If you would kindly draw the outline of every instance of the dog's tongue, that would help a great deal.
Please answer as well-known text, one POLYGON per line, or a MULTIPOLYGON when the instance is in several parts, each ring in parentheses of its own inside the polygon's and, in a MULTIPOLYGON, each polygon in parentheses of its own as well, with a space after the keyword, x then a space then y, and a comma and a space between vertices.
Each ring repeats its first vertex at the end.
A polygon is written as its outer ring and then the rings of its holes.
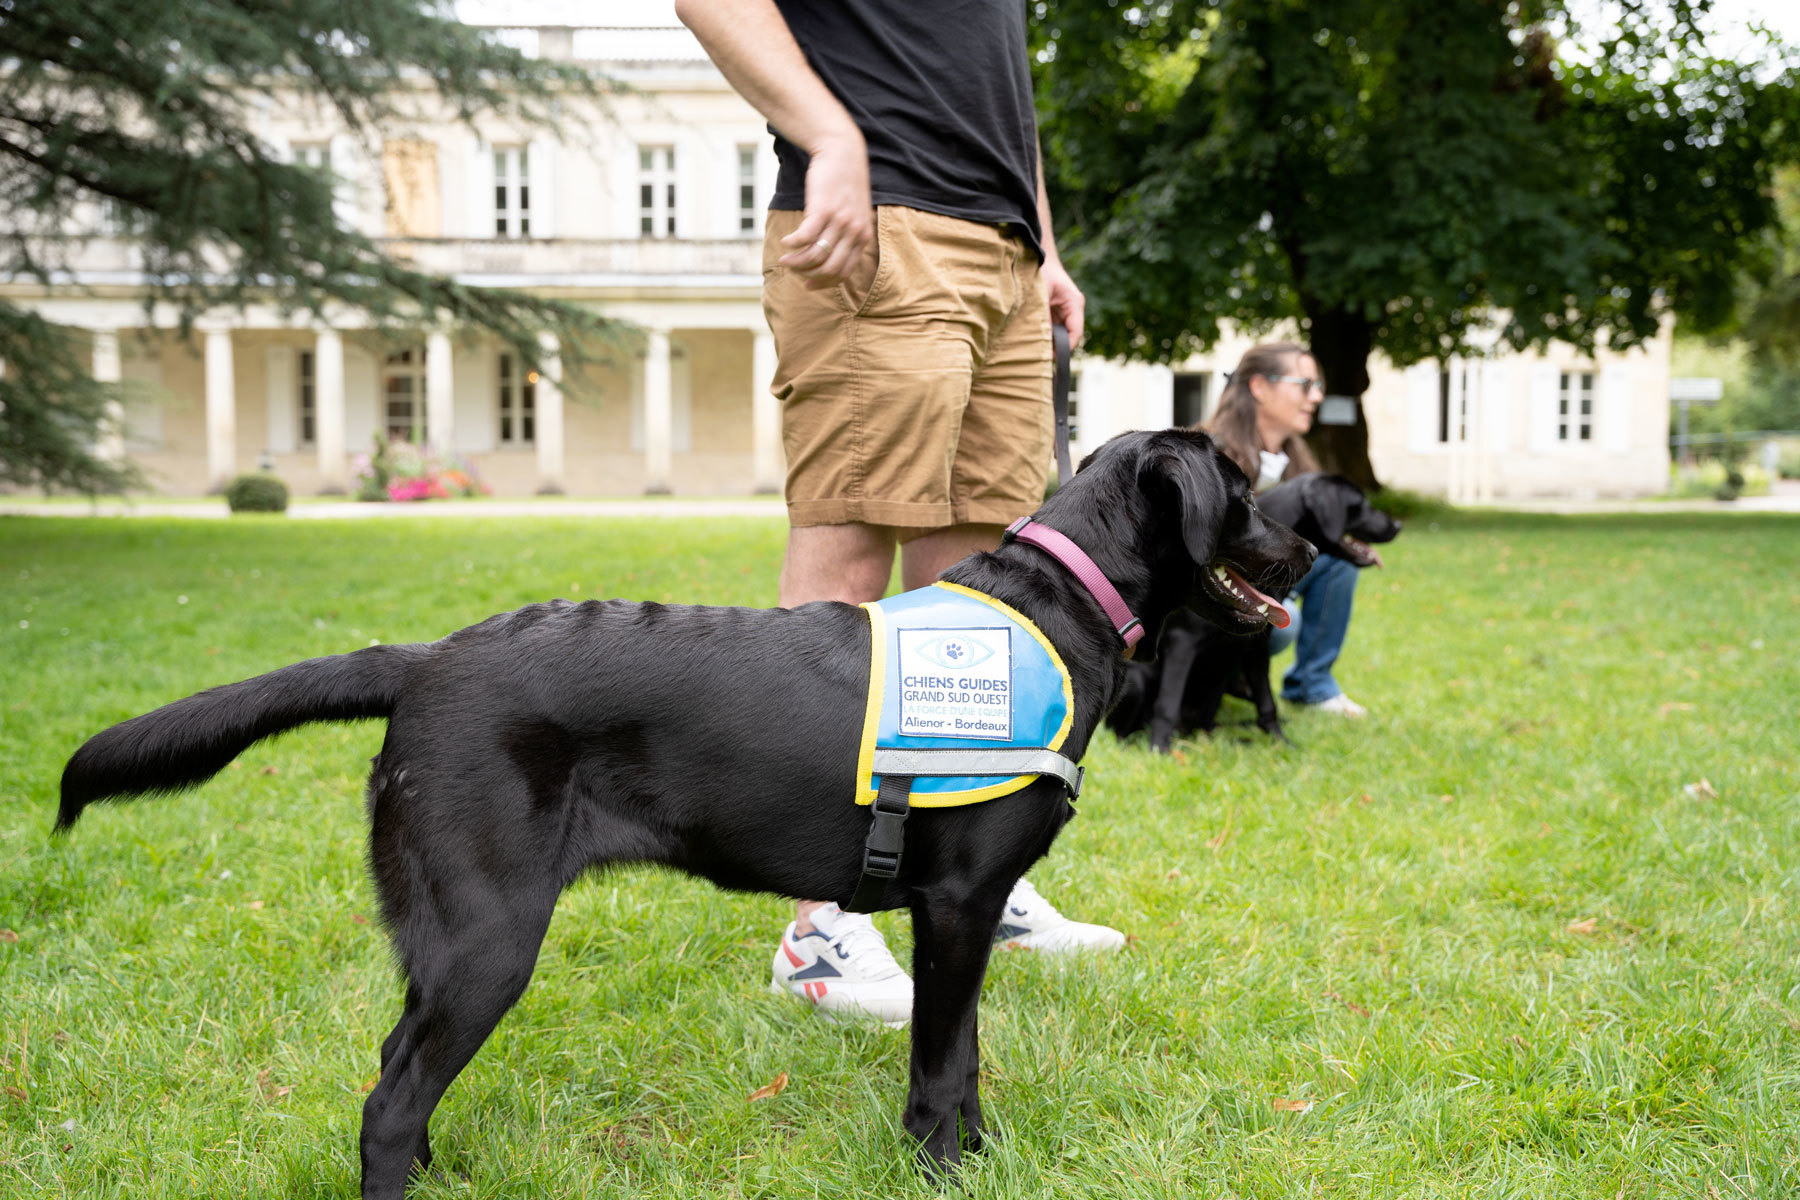
POLYGON ((1280 602, 1257 589, 1245 578, 1228 566, 1223 567, 1234 585, 1240 592, 1252 598, 1252 610, 1256 603, 1266 604, 1266 611, 1260 613, 1270 624, 1277 628, 1285 629, 1289 623, 1289 616, 1280 602))

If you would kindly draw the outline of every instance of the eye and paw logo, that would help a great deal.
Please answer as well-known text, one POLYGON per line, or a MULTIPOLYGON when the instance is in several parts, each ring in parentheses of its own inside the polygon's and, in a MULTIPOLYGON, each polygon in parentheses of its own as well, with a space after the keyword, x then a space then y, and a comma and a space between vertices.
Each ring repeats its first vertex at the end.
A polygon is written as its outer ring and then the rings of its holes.
POLYGON ((994 656, 995 651, 988 644, 974 637, 960 634, 947 634, 931 640, 917 648, 917 653, 934 664, 950 669, 967 668, 977 665, 994 656))

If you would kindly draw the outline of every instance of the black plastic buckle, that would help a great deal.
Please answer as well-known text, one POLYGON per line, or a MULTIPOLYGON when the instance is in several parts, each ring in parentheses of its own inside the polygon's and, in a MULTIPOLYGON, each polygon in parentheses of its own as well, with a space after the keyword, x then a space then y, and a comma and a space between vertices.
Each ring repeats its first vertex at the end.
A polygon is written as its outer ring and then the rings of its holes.
POLYGON ((909 812, 911 779, 907 777, 884 776, 876 797, 871 806, 872 822, 865 844, 863 867, 864 874, 891 879, 897 874, 904 845, 904 823, 909 812))

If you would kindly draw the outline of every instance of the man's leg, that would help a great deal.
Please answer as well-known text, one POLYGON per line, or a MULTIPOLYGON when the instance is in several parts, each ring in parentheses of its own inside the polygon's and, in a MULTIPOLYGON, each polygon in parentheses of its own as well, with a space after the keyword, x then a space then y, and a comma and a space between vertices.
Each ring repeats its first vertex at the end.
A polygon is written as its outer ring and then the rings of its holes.
MULTIPOLYGON (((895 545, 894 532, 882 527, 858 524, 791 527, 781 573, 778 604, 786 609, 814 601, 836 601, 858 604, 881 599, 891 575, 895 545)), ((802 937, 815 931, 812 915, 827 901, 799 900, 796 907, 796 930, 802 937)))
MULTIPOLYGON (((781 578, 779 603, 783 608, 818 600, 835 600, 858 604, 880 600, 890 579, 897 532, 887 527, 853 524, 791 528, 781 578)), ((1003 526, 967 525, 929 532, 905 542, 902 552, 903 587, 907 590, 928 586, 949 566, 978 550, 990 550, 998 546, 1003 526)), ((796 906, 796 932, 803 937, 815 931, 812 916, 826 901, 800 900, 796 906)))
POLYGON ((972 524, 954 526, 924 534, 903 543, 901 550, 902 578, 904 589, 911 590, 928 586, 952 565, 971 554, 980 551, 991 551, 998 547, 1004 529, 1002 525, 972 524))
MULTIPOLYGON (((783 934, 774 962, 771 990, 802 996, 823 1010, 898 1025, 911 1016, 912 986, 866 915, 841 912, 833 902, 797 899, 795 920, 783 934)), ((891 575, 896 539, 891 528, 856 523, 790 527, 778 597, 782 608, 817 601, 860 603, 881 599, 891 575)))
POLYGON ((851 524, 791 526, 781 573, 778 604, 786 609, 814 601, 839 601, 858 604, 881 599, 891 575, 896 541, 893 531, 879 526, 851 524))

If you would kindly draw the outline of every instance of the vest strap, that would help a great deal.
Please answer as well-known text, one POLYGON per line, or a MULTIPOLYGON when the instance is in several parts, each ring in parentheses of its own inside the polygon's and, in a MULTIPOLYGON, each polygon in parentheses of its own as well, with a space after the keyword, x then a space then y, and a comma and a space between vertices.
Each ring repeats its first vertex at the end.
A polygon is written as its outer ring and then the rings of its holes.
POLYGON ((1048 749, 1024 747, 888 748, 877 747, 873 752, 872 774, 878 774, 885 781, 893 774, 912 776, 993 776, 1052 775, 1063 782, 1072 799, 1079 796, 1083 770, 1064 755, 1048 749))
POLYGON ((904 824, 909 811, 912 776, 883 773, 877 795, 871 806, 872 822, 865 844, 862 875, 846 911, 873 912, 888 882, 896 876, 900 866, 904 844, 904 824))

